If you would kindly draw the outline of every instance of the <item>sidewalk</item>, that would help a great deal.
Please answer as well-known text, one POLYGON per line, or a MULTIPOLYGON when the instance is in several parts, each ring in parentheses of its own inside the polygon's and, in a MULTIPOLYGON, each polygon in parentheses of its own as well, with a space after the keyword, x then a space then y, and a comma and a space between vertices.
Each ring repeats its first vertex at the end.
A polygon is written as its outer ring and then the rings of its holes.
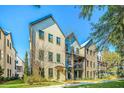
POLYGON ((101 83, 105 83, 114 81, 119 80, 124 80, 124 78, 120 78, 122 79, 118 79, 108 80, 103 80, 96 82, 88 82, 86 81, 74 83, 67 83, 60 85, 47 86, 43 87, 38 87, 41 88, 62 88, 72 86, 77 86, 81 85, 92 84, 101 83))

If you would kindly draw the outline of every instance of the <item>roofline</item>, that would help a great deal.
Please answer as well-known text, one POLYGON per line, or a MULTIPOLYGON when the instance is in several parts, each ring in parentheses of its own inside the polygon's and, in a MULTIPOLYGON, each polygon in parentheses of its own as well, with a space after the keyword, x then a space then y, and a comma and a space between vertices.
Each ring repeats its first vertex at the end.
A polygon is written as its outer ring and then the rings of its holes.
POLYGON ((5 32, 2 28, 1 26, 0 28, 1 30, 5 36, 6 36, 10 35, 12 42, 12 46, 16 53, 17 53, 16 49, 15 49, 12 37, 12 33, 10 32, 11 33, 6 32, 5 34, 5 32), (7 33, 7 34, 6 35, 6 33, 7 33))
POLYGON ((75 38, 78 43, 79 46, 81 47, 79 42, 76 36, 75 36, 74 32, 72 32, 67 36, 65 37, 68 38, 71 34, 74 35, 75 38))
POLYGON ((52 18, 53 20, 57 25, 64 37, 65 37, 65 36, 62 30, 52 15, 53 14, 50 14, 46 16, 34 21, 29 24, 30 27, 36 24, 45 20, 49 18, 52 18))
POLYGON ((32 22, 30 22, 30 24, 31 26, 36 24, 49 18, 53 16, 50 14, 48 15, 43 17, 36 20, 32 22))
POLYGON ((88 43, 89 44, 90 41, 91 43, 92 39, 89 39, 89 41, 88 40, 81 44, 81 45, 88 41, 89 42, 85 45, 82 47, 80 48, 84 48, 86 46, 87 46, 88 43))
POLYGON ((2 28, 1 26, 0 28, 4 35, 5 35, 5 32, 2 28))
POLYGON ((17 56, 24 64, 24 61, 17 55, 17 56))

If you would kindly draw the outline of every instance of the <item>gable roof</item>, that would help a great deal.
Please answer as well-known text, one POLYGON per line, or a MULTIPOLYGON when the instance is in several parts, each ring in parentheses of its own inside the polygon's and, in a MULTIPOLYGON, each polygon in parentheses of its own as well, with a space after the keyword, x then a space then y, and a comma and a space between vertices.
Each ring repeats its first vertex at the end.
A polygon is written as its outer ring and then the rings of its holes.
POLYGON ((10 35, 12 43, 12 46, 16 53, 17 53, 16 49, 15 49, 13 40, 12 35, 12 33, 9 33, 4 30, 0 27, 0 29, 4 34, 6 36, 10 35))
POLYGON ((36 24, 45 20, 49 18, 53 18, 52 19, 57 25, 64 37, 65 37, 65 36, 57 22, 55 20, 53 16, 51 15, 53 14, 49 14, 49 15, 43 17, 30 23, 30 26, 32 26, 36 24))
POLYGON ((19 58, 24 64, 24 61, 17 55, 18 60, 19 58))
POLYGON ((74 33, 75 32, 71 32, 68 36, 65 37, 68 38, 74 36, 74 37, 78 44, 80 46, 79 42, 77 38, 74 33))
POLYGON ((86 41, 82 44, 81 43, 81 47, 85 47, 92 44, 93 43, 91 39, 90 39, 86 41))

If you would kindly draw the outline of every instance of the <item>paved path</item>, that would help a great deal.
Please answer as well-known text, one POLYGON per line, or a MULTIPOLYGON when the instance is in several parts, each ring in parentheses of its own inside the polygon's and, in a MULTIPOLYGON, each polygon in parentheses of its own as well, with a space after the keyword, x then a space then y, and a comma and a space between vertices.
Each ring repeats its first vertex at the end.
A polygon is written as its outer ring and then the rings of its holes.
MULTIPOLYGON (((61 85, 56 85, 43 87, 38 87, 41 88, 62 88, 72 86, 76 86, 90 84, 94 84, 99 82, 80 82, 78 83, 68 83, 61 85)), ((116 79, 112 80, 102 80, 98 83, 104 83, 107 82, 105 83, 110 82, 120 80, 124 80, 124 78, 120 79, 116 79)))

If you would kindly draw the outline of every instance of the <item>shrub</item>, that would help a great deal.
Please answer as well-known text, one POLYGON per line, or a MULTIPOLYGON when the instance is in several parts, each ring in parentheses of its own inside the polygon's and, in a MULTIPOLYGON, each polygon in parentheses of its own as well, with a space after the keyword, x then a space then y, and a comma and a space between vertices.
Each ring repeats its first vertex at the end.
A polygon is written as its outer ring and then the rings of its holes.
POLYGON ((4 81, 4 77, 1 76, 0 79, 0 81, 4 81))
POLYGON ((90 78, 84 78, 84 80, 90 80, 90 78))
POLYGON ((5 81, 10 81, 12 79, 8 77, 7 78, 6 76, 5 81))
POLYGON ((19 78, 16 77, 11 77, 10 80, 15 80, 19 78))
POLYGON ((31 76, 27 78, 27 82, 25 82, 31 85, 35 83, 36 84, 41 84, 41 82, 47 82, 47 79, 39 77, 33 76, 31 76))
POLYGON ((41 78, 41 82, 48 82, 48 80, 44 78, 41 78))
POLYGON ((31 76, 27 78, 27 83, 31 85, 34 83, 42 82, 40 81, 42 80, 38 77, 34 76, 31 76))
POLYGON ((33 80, 30 76, 27 81, 28 84, 32 85, 33 84, 33 80))

